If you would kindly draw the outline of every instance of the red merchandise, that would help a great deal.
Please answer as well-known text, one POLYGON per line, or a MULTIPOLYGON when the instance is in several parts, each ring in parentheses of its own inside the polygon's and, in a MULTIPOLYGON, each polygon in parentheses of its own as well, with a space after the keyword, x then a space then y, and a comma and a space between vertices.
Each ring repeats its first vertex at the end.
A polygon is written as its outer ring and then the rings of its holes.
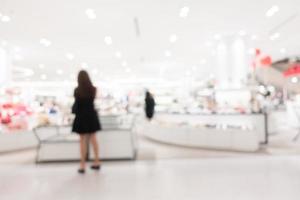
POLYGON ((283 72, 283 75, 286 77, 298 75, 300 74, 300 64, 295 64, 291 66, 287 69, 287 70, 283 72))

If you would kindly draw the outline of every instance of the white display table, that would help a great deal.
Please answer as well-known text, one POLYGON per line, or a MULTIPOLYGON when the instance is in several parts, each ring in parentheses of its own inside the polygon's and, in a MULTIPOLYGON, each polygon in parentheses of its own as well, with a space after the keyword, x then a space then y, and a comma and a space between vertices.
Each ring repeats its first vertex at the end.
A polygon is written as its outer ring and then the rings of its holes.
MULTIPOLYGON (((0 133, 0 153, 12 151, 23 150, 29 148, 37 148, 37 156, 36 161, 39 162, 62 161, 76 161, 80 159, 79 142, 79 137, 77 134, 71 133, 71 126, 47 126, 37 128, 33 131, 29 131, 17 133, 0 133)), ((103 130, 96 134, 97 136, 100 148, 100 159, 104 160, 127 159, 135 159, 137 149, 134 139, 133 124, 134 116, 128 115, 121 116, 115 115, 108 116, 101 116, 101 121, 103 130)), ((92 150, 90 154, 88 158, 93 158, 92 150)))
MULTIPOLYGON (((101 160, 112 160, 135 159, 137 149, 135 144, 134 137, 134 133, 132 129, 133 122, 133 118, 128 121, 128 117, 124 118, 117 116, 105 116, 101 117, 102 127, 104 129, 97 133, 97 138, 99 143, 100 151, 100 156, 99 154, 101 160)), ((64 127, 45 127, 37 129, 36 133, 40 142, 39 143, 38 152, 36 160, 37 162, 68 161, 75 161, 80 160, 79 147, 79 136, 75 134, 71 134, 71 127, 64 127)), ((90 146, 88 155, 88 159, 93 159, 93 153, 90 146)))
POLYGON ((142 130, 145 136, 153 140, 165 143, 189 147, 195 147, 224 150, 245 151, 254 151, 258 150, 261 143, 267 143, 267 137, 266 133, 267 129, 266 116, 263 114, 236 114, 192 115, 170 114, 159 114, 154 121, 145 123, 142 130), (210 124, 206 128, 205 125, 210 124), (210 126, 215 125, 214 128, 210 126))
POLYGON ((0 133, 0 153, 7 152, 15 151, 20 150, 26 149, 35 148, 38 146, 38 142, 33 132, 31 131, 24 131, 26 132, 8 133, 0 133))

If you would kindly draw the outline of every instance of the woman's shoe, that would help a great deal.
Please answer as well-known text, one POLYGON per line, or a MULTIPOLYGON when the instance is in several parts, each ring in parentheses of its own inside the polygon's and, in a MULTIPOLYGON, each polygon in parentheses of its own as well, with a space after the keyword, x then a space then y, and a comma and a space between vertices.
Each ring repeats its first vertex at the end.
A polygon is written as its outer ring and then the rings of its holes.
POLYGON ((91 168, 93 170, 100 170, 101 169, 101 165, 92 165, 91 168))
POLYGON ((78 173, 80 174, 84 174, 85 173, 85 169, 78 169, 78 173))

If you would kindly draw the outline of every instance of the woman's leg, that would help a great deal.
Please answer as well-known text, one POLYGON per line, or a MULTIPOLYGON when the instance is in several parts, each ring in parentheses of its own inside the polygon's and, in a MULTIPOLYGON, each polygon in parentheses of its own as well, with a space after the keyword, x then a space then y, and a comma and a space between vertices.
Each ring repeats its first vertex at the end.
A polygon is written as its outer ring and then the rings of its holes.
POLYGON ((96 165, 100 165, 99 154, 99 148, 96 136, 96 134, 94 133, 90 135, 90 140, 93 147, 94 155, 95 155, 95 159, 93 164, 96 165))
POLYGON ((86 156, 87 152, 87 136, 83 134, 81 135, 80 136, 80 157, 81 155, 80 164, 80 169, 85 169, 86 156))

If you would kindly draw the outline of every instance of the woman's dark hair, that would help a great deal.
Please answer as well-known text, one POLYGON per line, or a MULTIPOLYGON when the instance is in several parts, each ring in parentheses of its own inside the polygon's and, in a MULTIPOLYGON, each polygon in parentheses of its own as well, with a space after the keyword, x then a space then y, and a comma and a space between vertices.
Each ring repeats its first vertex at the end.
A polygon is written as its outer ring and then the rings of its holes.
POLYGON ((93 85, 87 72, 88 71, 82 70, 81 70, 78 75, 78 80, 77 78, 78 83, 78 87, 75 90, 75 97, 88 98, 95 98, 96 93, 96 89, 93 85))

